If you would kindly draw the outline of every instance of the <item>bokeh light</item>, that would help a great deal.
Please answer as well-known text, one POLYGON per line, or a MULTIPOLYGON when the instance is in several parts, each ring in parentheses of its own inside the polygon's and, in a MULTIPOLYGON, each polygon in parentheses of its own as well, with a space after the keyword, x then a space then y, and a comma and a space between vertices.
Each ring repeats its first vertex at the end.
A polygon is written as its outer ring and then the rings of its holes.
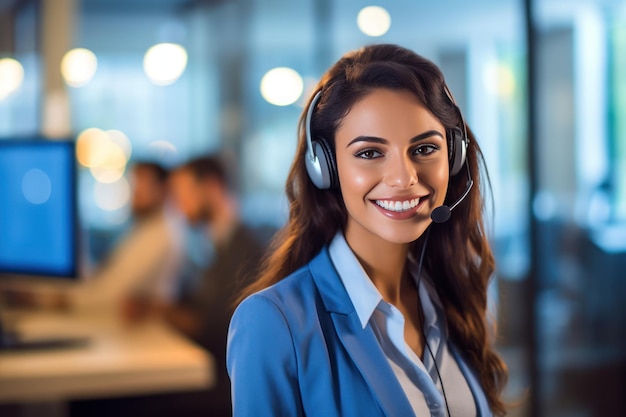
POLYGON ((178 151, 176 147, 170 142, 166 140, 157 140, 149 143, 149 147, 150 155, 166 164, 172 164, 176 162, 178 155, 178 151))
POLYGON ((377 37, 381 36, 388 32, 391 25, 391 18, 389 12, 382 7, 376 6, 369 6, 360 10, 357 16, 357 25, 362 32, 368 36, 377 37))
POLYGON ((69 51, 63 56, 61 63, 61 73, 65 81, 69 86, 76 87, 80 87, 85 85, 92 79, 96 72, 97 68, 97 56, 91 51, 84 48, 77 48, 69 51))
POLYGON ((125 171, 127 162, 126 156, 121 148, 112 142, 108 142, 102 149, 104 154, 103 160, 96 166, 89 167, 94 178, 101 183, 112 183, 120 179, 123 175, 125 171))
POLYGON ((515 76, 512 70, 508 65, 494 61, 486 65, 483 75, 483 80, 486 90, 503 98, 509 98, 513 96, 516 88, 516 83, 515 76))
POLYGON ((132 151, 131 143, 126 134, 116 129, 106 131, 96 128, 89 128, 80 133, 77 139, 76 150, 76 154, 78 162, 85 167, 89 168, 92 175, 99 183, 112 183, 118 181, 123 175, 125 171, 132 151))
POLYGON ((174 83, 183 73, 187 65, 188 56, 185 48, 178 44, 170 43, 162 43, 153 46, 146 52, 143 63, 145 73, 152 82, 158 85, 164 86, 174 83))
POLYGON ((89 128, 80 133, 77 138, 76 145, 76 155, 79 163, 85 167, 91 167, 98 166, 106 158, 106 146, 110 140, 107 134, 103 130, 96 128, 89 128))
POLYGON ((295 103, 302 94, 304 87, 304 83, 300 74, 296 71, 287 67, 277 67, 267 72, 262 78, 260 85, 260 90, 264 99, 270 103, 279 106, 285 106, 295 103))
POLYGON ((114 143, 119 146, 119 147, 123 152, 126 158, 126 160, 130 160, 132 153, 132 146, 130 141, 127 135, 123 132, 116 129, 112 129, 105 132, 108 136, 110 140, 114 143))
POLYGON ((110 183, 99 183, 94 184, 93 193, 94 199, 96 206, 105 211, 115 211, 130 203, 131 189, 129 184, 125 177, 121 177, 117 181, 110 183))
POLYGON ((13 92, 19 89, 24 79, 24 69, 20 62, 12 58, 2 58, 0 61, 0 101, 13 92))

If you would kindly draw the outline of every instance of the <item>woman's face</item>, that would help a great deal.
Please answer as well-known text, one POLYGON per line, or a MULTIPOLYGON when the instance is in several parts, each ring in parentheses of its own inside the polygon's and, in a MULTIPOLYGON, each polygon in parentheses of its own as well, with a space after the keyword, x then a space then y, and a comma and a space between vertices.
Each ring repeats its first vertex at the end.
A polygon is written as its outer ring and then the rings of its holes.
POLYGON ((341 192, 347 209, 346 239, 351 244, 358 242, 359 245, 384 241, 404 245, 419 238, 431 222, 430 215, 435 208, 443 204, 449 179, 447 142, 444 126, 409 91, 377 88, 353 105, 335 133, 336 158, 341 192))

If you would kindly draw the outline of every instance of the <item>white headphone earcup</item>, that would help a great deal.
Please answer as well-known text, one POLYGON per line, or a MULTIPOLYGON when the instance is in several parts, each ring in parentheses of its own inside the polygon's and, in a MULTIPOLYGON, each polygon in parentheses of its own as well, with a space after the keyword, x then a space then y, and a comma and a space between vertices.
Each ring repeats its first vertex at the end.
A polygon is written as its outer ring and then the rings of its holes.
MULTIPOLYGON (((323 189, 328 187, 325 183, 324 174, 323 176, 320 160, 317 156, 317 151, 316 153, 314 149, 314 156, 306 155, 305 162, 308 175, 311 180, 317 188, 323 189)), ((315 144, 313 144, 314 148, 315 150, 315 144)))

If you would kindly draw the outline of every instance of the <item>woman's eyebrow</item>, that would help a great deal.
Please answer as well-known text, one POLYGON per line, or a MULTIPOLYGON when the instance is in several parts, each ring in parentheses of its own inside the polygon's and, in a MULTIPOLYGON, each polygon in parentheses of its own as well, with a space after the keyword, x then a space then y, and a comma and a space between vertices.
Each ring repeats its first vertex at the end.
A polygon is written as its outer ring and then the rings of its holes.
MULTIPOLYGON (((360 142, 367 142, 383 144, 389 144, 388 140, 380 137, 362 135, 355 138, 348 143, 346 147, 348 147, 355 143, 360 142)), ((433 130, 429 130, 414 137, 410 139, 409 143, 414 143, 433 136, 438 136, 443 139, 444 137, 439 131, 433 130)))
POLYGON ((382 144, 387 144, 389 143, 386 139, 378 137, 372 136, 358 136, 349 142, 346 147, 348 147, 355 143, 360 142, 370 142, 382 144))
POLYGON ((441 132, 434 130, 429 130, 410 139, 410 143, 418 142, 418 141, 434 136, 438 136, 443 139, 444 139, 444 137, 441 133, 441 132))

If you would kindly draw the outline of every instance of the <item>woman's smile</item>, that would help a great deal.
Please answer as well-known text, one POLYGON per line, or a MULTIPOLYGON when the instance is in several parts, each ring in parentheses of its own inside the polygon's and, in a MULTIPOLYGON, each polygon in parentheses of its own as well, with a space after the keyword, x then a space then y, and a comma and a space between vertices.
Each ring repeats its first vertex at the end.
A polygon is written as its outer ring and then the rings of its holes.
POLYGON ((412 197, 414 198, 378 199, 372 201, 380 212, 389 218, 397 220, 405 220, 411 218, 416 215, 419 209, 423 204, 425 200, 425 197, 412 197))

